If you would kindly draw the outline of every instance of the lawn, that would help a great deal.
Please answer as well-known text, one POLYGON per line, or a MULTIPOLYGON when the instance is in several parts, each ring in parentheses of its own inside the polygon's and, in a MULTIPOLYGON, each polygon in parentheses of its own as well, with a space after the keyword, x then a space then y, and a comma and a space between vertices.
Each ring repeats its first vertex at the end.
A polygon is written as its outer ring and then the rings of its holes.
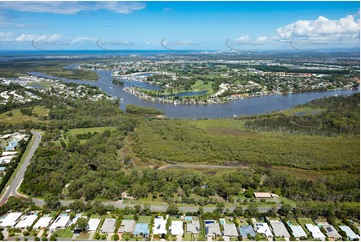
POLYGON ((203 80, 197 80, 195 84, 191 86, 191 90, 194 91, 201 91, 208 90, 209 93, 212 93, 213 92, 212 83, 210 80, 206 85, 203 80))
POLYGON ((91 133, 98 132, 96 133, 101 133, 105 131, 105 130, 109 130, 112 131, 116 130, 116 127, 111 126, 109 127, 102 127, 84 128, 71 129, 67 132, 66 132, 64 136, 74 136, 78 134, 82 134, 90 132, 91 133))
POLYGON ((123 218, 123 220, 130 220, 134 219, 134 216, 132 215, 124 215, 123 218))
POLYGON ((150 224, 151 220, 151 216, 139 216, 139 218, 137 222, 140 223, 146 223, 150 224))
POLYGON ((49 110, 41 106, 35 106, 33 110, 33 113, 38 115, 39 117, 24 115, 20 112, 20 109, 14 109, 10 111, 0 114, 0 122, 3 123, 12 124, 16 124, 28 121, 39 122, 47 122, 45 121, 39 121, 39 118, 40 116, 44 116, 48 114, 49 110), (12 116, 8 116, 11 112, 12 114, 12 116))
POLYGON ((170 216, 172 222, 173 221, 182 221, 182 220, 179 216, 178 218, 175 216, 170 216))
POLYGON ((190 233, 185 233, 184 235, 184 239, 182 240, 187 241, 192 241, 192 234, 190 233))
POLYGON ((318 108, 305 107, 301 107, 299 108, 293 108, 288 110, 280 111, 282 113, 286 115, 308 115, 317 114, 323 111, 325 111, 328 109, 318 108))
POLYGON ((72 238, 73 234, 73 232, 70 227, 65 228, 67 229, 62 229, 57 231, 58 237, 61 238, 72 238))

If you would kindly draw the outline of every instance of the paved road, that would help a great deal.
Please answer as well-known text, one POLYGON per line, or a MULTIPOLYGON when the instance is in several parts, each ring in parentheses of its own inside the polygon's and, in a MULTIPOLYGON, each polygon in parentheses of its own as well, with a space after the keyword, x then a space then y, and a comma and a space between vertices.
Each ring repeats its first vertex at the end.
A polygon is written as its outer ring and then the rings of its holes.
POLYGON ((16 197, 22 196, 23 198, 23 195, 19 194, 17 191, 24 177, 25 172, 35 152, 38 147, 42 137, 40 133, 33 131, 31 131, 31 132, 35 138, 35 140, 28 154, 25 158, 23 165, 21 166, 16 174, 14 179, 11 184, 7 187, 6 191, 2 197, 0 201, 0 205, 4 204, 8 199, 11 196, 18 196, 16 197))

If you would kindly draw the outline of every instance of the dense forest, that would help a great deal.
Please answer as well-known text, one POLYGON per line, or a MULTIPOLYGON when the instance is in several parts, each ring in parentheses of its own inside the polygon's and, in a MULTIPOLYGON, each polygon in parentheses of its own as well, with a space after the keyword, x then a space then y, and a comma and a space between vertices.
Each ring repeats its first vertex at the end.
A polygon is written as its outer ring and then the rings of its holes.
POLYGON ((320 108, 326 110, 314 113, 316 114, 286 115, 281 112, 275 114, 255 116, 250 119, 248 119, 245 125, 248 128, 259 131, 275 131, 287 133, 299 134, 322 135, 332 136, 343 135, 359 135, 360 131, 360 94, 355 94, 351 96, 330 97, 314 100, 306 104, 297 107, 316 108, 320 108))

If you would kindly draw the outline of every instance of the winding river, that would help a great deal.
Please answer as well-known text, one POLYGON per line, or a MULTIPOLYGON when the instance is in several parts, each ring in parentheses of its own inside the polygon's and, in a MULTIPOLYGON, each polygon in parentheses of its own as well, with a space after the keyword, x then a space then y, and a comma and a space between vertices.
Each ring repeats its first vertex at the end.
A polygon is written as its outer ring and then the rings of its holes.
MULTIPOLYGON (((126 84, 122 87, 112 84, 112 80, 111 71, 96 71, 99 76, 99 81, 89 81, 73 80, 62 78, 55 78, 67 82, 71 82, 81 84, 87 84, 97 86, 103 91, 112 96, 121 98, 123 100, 120 105, 120 107, 124 111, 127 104, 133 104, 154 107, 163 110, 167 117, 176 118, 190 118, 194 119, 199 118, 219 118, 248 115, 267 113, 274 111, 288 109, 297 105, 305 103, 318 98, 337 95, 350 95, 354 93, 358 93, 361 90, 357 89, 351 90, 351 89, 320 92, 310 92, 297 94, 277 95, 245 98, 233 101, 223 104, 197 105, 177 105, 162 103, 149 102, 138 98, 124 91, 123 88, 129 86, 136 86, 148 89, 159 89, 159 87, 152 86, 149 83, 136 81, 121 80, 126 84)), ((54 77, 38 72, 28 72, 30 74, 41 77, 54 78, 54 77)))

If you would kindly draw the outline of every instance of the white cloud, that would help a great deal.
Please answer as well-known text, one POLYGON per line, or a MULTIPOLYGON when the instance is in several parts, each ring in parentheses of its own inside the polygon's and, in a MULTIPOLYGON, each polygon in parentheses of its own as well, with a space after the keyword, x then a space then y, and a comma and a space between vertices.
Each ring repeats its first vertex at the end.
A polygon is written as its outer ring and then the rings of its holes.
POLYGON ((243 35, 245 36, 242 36, 238 38, 237 39, 237 40, 242 42, 243 41, 249 41, 250 39, 251 38, 247 35, 243 35))
POLYGON ((13 35, 12 33, 4 32, 0 32, 0 41, 12 41, 13 39, 13 35))
POLYGON ((259 36, 257 39, 258 42, 262 42, 262 43, 266 41, 267 39, 267 37, 265 36, 259 36))
POLYGON ((360 28, 358 21, 351 15, 349 15, 344 18, 341 18, 337 20, 332 20, 325 18, 327 17, 320 16, 315 20, 299 20, 293 23, 284 26, 277 29, 277 34, 280 39, 303 38, 313 38, 328 39, 357 38, 360 28))
POLYGON ((18 11, 27 12, 51 13, 60 14, 75 14, 82 11, 94 11, 103 9, 122 14, 128 14, 135 11, 145 8, 145 4, 137 2, 73 2, 69 1, 57 2, 53 1, 49 2, 12 2, 9 1, 5 2, 0 2, 0 9, 10 9, 18 11))
POLYGON ((15 38, 15 41, 23 42, 28 41, 56 41, 60 40, 63 36, 59 34, 48 35, 44 35, 28 34, 22 34, 15 38))
POLYGON ((80 44, 85 42, 94 41, 96 40, 96 38, 86 37, 77 37, 71 40, 72 44, 73 43, 79 44, 80 42, 80 44))

